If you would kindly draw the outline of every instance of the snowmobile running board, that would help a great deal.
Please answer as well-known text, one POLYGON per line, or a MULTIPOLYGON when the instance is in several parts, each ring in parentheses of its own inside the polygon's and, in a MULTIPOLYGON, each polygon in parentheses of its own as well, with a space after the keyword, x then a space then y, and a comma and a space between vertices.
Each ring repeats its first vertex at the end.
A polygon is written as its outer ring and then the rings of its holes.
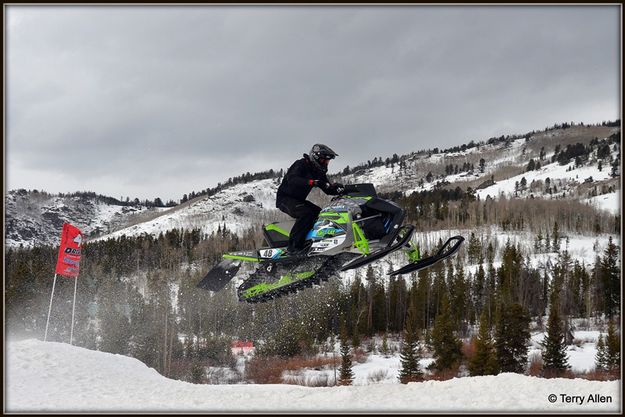
POLYGON ((400 249, 408 244, 415 230, 415 225, 405 225, 400 228, 398 235, 402 230, 406 231, 404 236, 395 244, 366 255, 361 256, 345 264, 340 270, 342 272, 351 269, 357 268, 380 259, 393 252, 400 249))
POLYGON ((392 276, 410 273, 426 268, 456 253, 460 246, 464 240, 464 237, 460 236, 453 236, 446 241, 444 245, 443 244, 435 255, 434 255, 408 264, 396 271, 390 273, 387 275, 392 276), (453 241, 457 241, 450 247, 449 247, 453 241))

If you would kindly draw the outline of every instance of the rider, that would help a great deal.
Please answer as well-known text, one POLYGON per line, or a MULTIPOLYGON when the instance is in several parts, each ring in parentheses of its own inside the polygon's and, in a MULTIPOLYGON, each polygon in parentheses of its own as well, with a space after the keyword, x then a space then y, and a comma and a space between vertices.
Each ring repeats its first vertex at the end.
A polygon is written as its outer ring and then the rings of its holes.
POLYGON ((299 159, 293 163, 286 173, 277 192, 276 207, 290 216, 296 218, 290 233, 287 254, 292 255, 300 255, 306 251, 305 242, 306 236, 313 226, 321 209, 316 205, 305 199, 315 185, 328 195, 338 195, 344 191, 344 185, 337 183, 331 184, 327 177, 327 173, 329 161, 339 155, 326 145, 320 144, 315 144, 309 154, 303 154, 303 158, 299 159))

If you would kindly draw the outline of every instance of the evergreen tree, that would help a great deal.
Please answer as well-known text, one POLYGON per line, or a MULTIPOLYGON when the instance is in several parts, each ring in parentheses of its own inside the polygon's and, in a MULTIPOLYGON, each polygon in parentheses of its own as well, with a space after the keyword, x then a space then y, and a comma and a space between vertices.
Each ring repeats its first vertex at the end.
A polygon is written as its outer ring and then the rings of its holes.
POLYGON ((443 298, 447 296, 448 290, 447 285, 445 279, 445 274, 443 261, 432 265, 432 271, 434 275, 432 293, 431 301, 432 303, 432 307, 431 309, 434 313, 433 317, 436 317, 442 309, 443 298))
POLYGON ((566 346, 563 327, 559 314, 559 298, 554 291, 550 307, 547 334, 542 343, 544 350, 542 357, 543 359, 543 368, 547 375, 562 373, 565 370, 569 368, 566 350, 566 346))
POLYGON ((353 347, 359 347, 361 343, 360 332, 358 326, 354 326, 352 338, 352 343, 353 347))
POLYGON ((388 357, 389 351, 387 334, 385 333, 384 332, 381 348, 381 353, 386 357, 388 357))
POLYGON ((460 360, 462 356, 461 351, 461 341, 454 335, 454 325, 447 296, 443 293, 442 309, 438 316, 436 317, 434 327, 432 331, 432 345, 435 359, 434 368, 440 371, 453 368, 460 360))
POLYGON ((411 303, 407 316, 400 356, 400 360, 401 366, 399 374, 399 379, 402 384, 419 381, 422 379, 422 373, 419 366, 420 355, 418 343, 417 325, 416 310, 414 303, 411 303))
POLYGON ((606 339, 607 361, 607 368, 610 370, 616 370, 620 368, 620 341, 619 337, 616 333, 615 327, 613 322, 611 319, 608 324, 608 331, 606 339))
POLYGON ((476 263, 481 257, 482 245, 480 241, 477 237, 473 231, 471 234, 469 240, 468 253, 467 251, 469 263, 472 264, 476 263))
POLYGON ((475 276, 475 278, 472 282, 473 304, 475 308, 476 315, 481 313, 484 310, 486 293, 487 293, 486 282, 486 273, 483 265, 484 259, 480 256, 479 262, 479 266, 475 276))
POLYGON ((405 280, 402 278, 390 277, 389 284, 387 313, 388 311, 388 330, 392 332, 399 332, 403 327, 403 317, 406 310, 407 294, 407 289, 405 280))
MULTIPOLYGON (((421 330, 425 329, 429 326, 431 305, 430 300, 431 285, 430 281, 429 272, 425 269, 418 272, 418 282, 416 278, 412 280, 411 294, 414 295, 410 298, 414 302, 417 314, 417 329, 421 330), (414 292, 412 291, 414 287, 414 292)), ((408 309, 404 309, 405 312, 408 309)), ((406 326, 404 325, 402 329, 406 326)))
POLYGON ((357 274, 350 288, 349 302, 350 322, 351 328, 352 346, 355 347, 360 347, 360 333, 366 328, 367 300, 367 292, 357 272, 357 274))
POLYGON ((542 249, 542 241, 544 237, 542 236, 542 232, 540 229, 535 239, 534 248, 536 253, 540 253, 542 249))
POLYGON ((553 228, 552 233, 553 242, 552 247, 554 251, 559 251, 560 246, 559 239, 560 241, 559 227, 557 221, 554 224, 553 228))
POLYGON ((457 262, 456 267, 456 271, 453 277, 452 285, 450 288, 450 298, 452 309, 452 315, 456 330, 464 331, 463 324, 467 321, 474 321, 469 312, 471 309, 469 297, 470 282, 465 278, 464 269, 461 262, 457 262))
POLYGON ((605 254, 601 262, 600 269, 600 278, 603 289, 604 305, 604 313, 610 318, 620 310, 620 269, 617 263, 618 259, 618 247, 613 243, 612 236, 610 236, 607 248, 605 250, 605 254))
POLYGON ((346 326, 343 323, 341 332, 340 345, 341 359, 342 363, 339 371, 340 373, 338 383, 338 385, 351 385, 353 380, 354 376, 352 368, 352 362, 351 358, 350 349, 347 338, 346 326))
POLYGON ((604 338, 602 334, 600 334, 598 339, 596 348, 597 352, 595 356, 595 369, 599 371, 604 371, 608 369, 609 365, 607 347, 604 341, 604 338))
POLYGON ((481 314, 479 332, 476 342, 476 349, 474 357, 470 360, 468 368, 471 376, 484 375, 494 375, 498 373, 498 367, 494 343, 491 337, 490 332, 488 316, 485 308, 481 314))
POLYGON ((499 281, 499 293, 502 301, 507 304, 514 302, 518 302, 520 298, 519 289, 519 281, 521 276, 523 259, 519 249, 508 240, 504 248, 502 256, 502 266, 497 270, 497 274, 499 281))
POLYGON ((205 374, 204 367, 202 367, 198 360, 194 360, 191 365, 190 374, 190 382, 196 384, 200 384, 204 382, 205 378, 205 374))
POLYGON ((519 304, 516 303, 508 305, 500 304, 497 313, 497 320, 495 341, 498 363, 501 372, 510 372, 523 373, 527 362, 527 344, 530 338, 529 325, 531 320, 525 308, 519 304))

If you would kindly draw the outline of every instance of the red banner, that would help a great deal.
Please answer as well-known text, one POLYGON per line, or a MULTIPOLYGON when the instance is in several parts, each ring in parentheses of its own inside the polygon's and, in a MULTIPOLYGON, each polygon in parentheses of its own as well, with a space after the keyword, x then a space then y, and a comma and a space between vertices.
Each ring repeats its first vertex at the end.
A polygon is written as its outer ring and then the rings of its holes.
POLYGON ((79 271, 79 264, 81 256, 82 242, 82 233, 78 228, 66 222, 63 226, 61 241, 56 268, 56 273, 68 277, 78 277, 79 271))

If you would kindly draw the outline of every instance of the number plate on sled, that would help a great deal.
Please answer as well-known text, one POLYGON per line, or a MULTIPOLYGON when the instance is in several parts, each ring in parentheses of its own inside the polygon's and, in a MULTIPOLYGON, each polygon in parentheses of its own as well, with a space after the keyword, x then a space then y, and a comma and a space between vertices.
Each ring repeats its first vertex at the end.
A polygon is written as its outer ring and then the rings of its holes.
POLYGON ((271 248, 273 249, 262 249, 258 251, 259 253, 260 258, 265 259, 272 259, 277 258, 285 252, 283 249, 275 248, 271 248))

